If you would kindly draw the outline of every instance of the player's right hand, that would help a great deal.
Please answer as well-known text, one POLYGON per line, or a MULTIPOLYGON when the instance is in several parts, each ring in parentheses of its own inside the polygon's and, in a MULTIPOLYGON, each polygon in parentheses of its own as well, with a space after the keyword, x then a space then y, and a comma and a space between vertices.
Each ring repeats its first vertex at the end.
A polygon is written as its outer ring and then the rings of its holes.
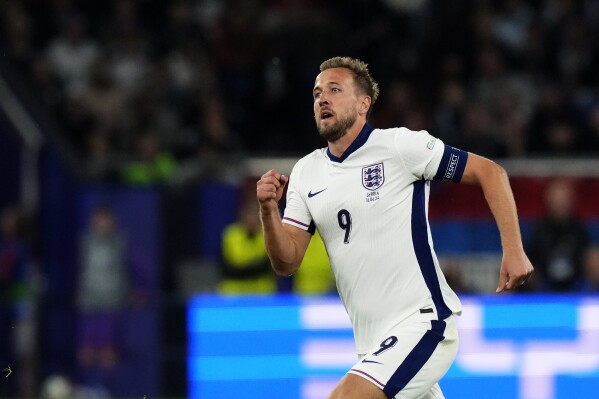
POLYGON ((257 199, 263 212, 271 211, 278 208, 278 202, 281 198, 285 187, 289 179, 288 176, 281 174, 275 170, 270 170, 262 175, 260 179, 257 183, 257 199))
POLYGON ((515 250, 510 250, 504 249, 500 271, 500 277, 499 284, 496 290, 497 294, 506 290, 513 290, 518 288, 524 284, 531 276, 534 270, 533 266, 522 248, 520 247, 515 250))

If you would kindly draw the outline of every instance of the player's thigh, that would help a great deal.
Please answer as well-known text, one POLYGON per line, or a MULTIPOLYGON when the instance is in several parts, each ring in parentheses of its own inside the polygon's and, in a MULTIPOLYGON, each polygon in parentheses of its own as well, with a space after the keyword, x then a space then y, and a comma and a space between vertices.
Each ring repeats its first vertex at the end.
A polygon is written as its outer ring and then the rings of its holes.
POLYGON ((454 359, 457 352, 458 340, 455 322, 451 316, 447 321, 428 320, 426 315, 414 317, 409 323, 404 323, 389 331, 389 336, 376 348, 354 365, 349 373, 369 381, 376 387, 382 390, 386 397, 400 399, 419 399, 424 397, 443 376, 449 368, 454 359))
POLYGON ((424 395, 421 399, 445 399, 445 398, 438 384, 435 384, 430 390, 429 392, 424 395))
POLYGON ((458 341, 457 330, 455 326, 455 321, 453 317, 447 320, 447 327, 444 332, 445 338, 436 347, 427 361, 422 364, 417 373, 409 376, 410 380, 406 384, 401 386, 399 389, 387 386, 385 390, 396 399, 442 399, 444 397, 437 383, 445 374, 450 367, 457 353, 458 345, 458 341))
POLYGON ((369 381, 356 375, 347 373, 338 383, 329 397, 329 399, 386 399, 386 396, 381 389, 369 381))

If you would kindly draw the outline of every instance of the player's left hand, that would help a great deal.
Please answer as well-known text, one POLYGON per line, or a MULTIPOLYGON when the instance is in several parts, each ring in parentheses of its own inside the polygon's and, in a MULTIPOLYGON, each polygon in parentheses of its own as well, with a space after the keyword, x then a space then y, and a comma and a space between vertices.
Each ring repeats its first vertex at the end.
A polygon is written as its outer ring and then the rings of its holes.
POLYGON ((534 269, 523 249, 512 251, 504 251, 500 272, 499 284, 496 290, 497 294, 506 290, 512 290, 521 286, 529 279, 532 274, 534 269))

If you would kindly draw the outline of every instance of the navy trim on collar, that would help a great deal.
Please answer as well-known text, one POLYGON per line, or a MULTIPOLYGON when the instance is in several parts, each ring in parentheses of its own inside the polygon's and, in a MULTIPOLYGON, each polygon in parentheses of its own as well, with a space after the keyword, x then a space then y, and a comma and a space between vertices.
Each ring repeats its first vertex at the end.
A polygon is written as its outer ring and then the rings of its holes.
POLYGON ((366 123, 356 138, 340 157, 335 156, 331 153, 329 148, 327 148, 327 155, 331 161, 340 163, 344 161, 346 158, 365 144, 374 128, 370 124, 366 123))

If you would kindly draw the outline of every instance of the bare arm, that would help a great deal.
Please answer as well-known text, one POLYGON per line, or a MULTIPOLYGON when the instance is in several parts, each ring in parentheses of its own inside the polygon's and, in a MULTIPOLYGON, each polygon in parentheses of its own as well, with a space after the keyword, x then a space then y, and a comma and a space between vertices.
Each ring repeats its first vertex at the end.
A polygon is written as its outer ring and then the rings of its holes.
POLYGON ((503 252, 499 283, 496 291, 500 292, 516 288, 524 283, 533 272, 533 268, 523 249, 515 202, 506 172, 501 166, 492 161, 474 154, 470 153, 461 183, 477 185, 482 188, 485 198, 495 218, 500 234, 503 252))
POLYGON ((278 208, 278 202, 288 181, 288 177, 270 169, 257 183, 257 198, 260 205, 260 212, 266 248, 273 268, 277 274, 287 276, 296 272, 300 265, 312 235, 306 231, 290 225, 282 223, 278 208))

